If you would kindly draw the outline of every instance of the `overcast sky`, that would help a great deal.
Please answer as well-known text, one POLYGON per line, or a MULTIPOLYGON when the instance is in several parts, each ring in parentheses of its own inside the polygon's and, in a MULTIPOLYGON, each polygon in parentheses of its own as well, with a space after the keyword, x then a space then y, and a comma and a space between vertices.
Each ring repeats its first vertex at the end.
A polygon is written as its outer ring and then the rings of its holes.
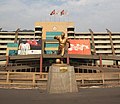
POLYGON ((101 32, 105 32, 107 28, 115 32, 120 32, 120 0, 0 0, 0 27, 2 27, 4 31, 5 30, 16 30, 18 27, 22 29, 34 29, 34 23, 38 21, 71 21, 75 23, 76 32, 88 32, 89 27, 90 28, 94 31, 101 32), (67 13, 67 15, 61 16, 60 15, 52 16, 49 15, 52 10, 54 10, 54 9, 58 12, 63 10, 64 9, 67 13))

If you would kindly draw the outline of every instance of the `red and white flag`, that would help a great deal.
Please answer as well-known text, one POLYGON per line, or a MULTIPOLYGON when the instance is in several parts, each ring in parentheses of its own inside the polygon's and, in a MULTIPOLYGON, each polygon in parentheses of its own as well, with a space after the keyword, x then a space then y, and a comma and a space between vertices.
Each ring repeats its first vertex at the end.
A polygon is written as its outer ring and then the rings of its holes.
POLYGON ((64 10, 63 9, 60 13, 60 16, 64 15, 68 15, 68 12, 64 10))
POLYGON ((67 11, 64 10, 60 11, 56 11, 55 9, 49 14, 52 15, 60 15, 61 16, 69 14, 67 12, 67 11))
POLYGON ((61 17, 63 15, 65 15, 65 10, 62 10, 60 13, 61 17))
POLYGON ((56 13, 56 11, 54 10, 49 14, 51 15, 55 15, 56 13))

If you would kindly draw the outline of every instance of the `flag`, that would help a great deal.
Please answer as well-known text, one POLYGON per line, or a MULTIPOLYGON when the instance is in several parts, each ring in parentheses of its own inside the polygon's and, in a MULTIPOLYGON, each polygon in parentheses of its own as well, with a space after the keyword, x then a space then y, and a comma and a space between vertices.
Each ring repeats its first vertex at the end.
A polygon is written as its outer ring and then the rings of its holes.
POLYGON ((68 12, 64 10, 63 9, 60 13, 60 16, 64 15, 68 15, 68 12))
POLYGON ((65 11, 63 9, 60 13, 61 17, 63 15, 65 15, 65 11))
POLYGON ((50 14, 51 15, 55 15, 56 13, 54 9, 50 14))

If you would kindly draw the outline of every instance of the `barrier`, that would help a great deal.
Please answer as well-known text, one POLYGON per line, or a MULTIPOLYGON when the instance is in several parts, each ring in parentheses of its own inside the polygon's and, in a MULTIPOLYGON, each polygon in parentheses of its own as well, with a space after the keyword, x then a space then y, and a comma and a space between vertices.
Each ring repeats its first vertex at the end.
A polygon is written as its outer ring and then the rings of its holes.
MULTIPOLYGON (((46 87, 47 83, 48 75, 48 73, 43 73, 27 72, 0 72, 0 85, 26 85, 34 87, 39 86, 37 87, 42 86, 46 87)), ((79 86, 86 85, 99 85, 114 84, 118 84, 119 86, 120 82, 120 72, 112 72, 108 73, 76 73, 76 79, 77 83, 79 86)))

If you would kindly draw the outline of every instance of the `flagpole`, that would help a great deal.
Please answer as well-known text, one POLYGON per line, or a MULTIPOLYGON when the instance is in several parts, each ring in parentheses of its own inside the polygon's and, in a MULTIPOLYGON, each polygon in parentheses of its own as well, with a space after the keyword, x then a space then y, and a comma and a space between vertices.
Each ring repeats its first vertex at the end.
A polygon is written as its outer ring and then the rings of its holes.
POLYGON ((51 21, 51 15, 50 17, 50 23, 51 21))
POLYGON ((66 21, 69 22, 68 15, 67 16, 68 11, 66 11, 66 21))
POLYGON ((55 16, 56 12, 55 9, 50 13, 51 17, 53 14, 54 18, 53 16, 53 21, 55 21, 55 16))
POLYGON ((55 14, 54 16, 54 20, 53 20, 55 23, 55 14))
POLYGON ((69 23, 69 14, 67 17, 69 23))
POLYGON ((59 17, 59 23, 60 21, 60 15, 59 17))

